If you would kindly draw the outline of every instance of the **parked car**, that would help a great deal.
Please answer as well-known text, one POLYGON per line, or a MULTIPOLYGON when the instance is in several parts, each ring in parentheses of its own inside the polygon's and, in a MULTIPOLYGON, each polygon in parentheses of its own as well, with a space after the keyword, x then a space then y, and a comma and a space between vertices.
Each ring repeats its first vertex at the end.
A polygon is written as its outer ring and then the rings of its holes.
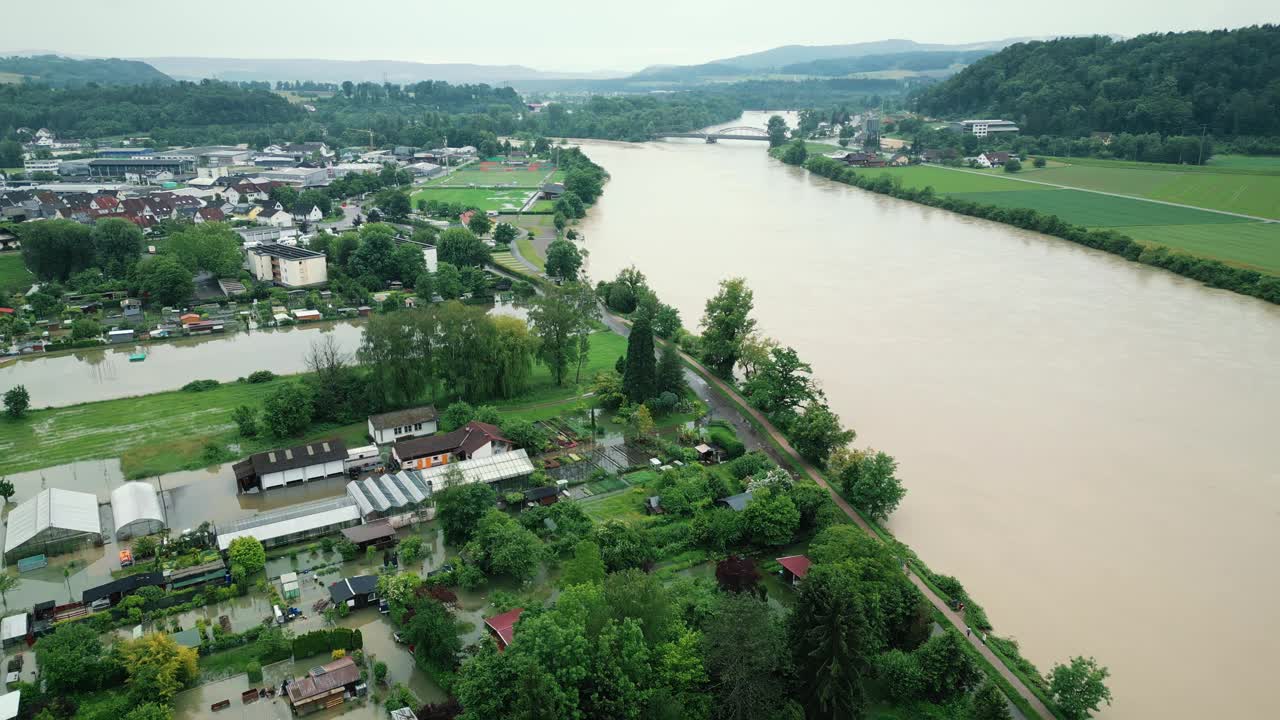
POLYGON ((380 614, 388 614, 390 611, 390 607, 388 601, 385 599, 380 599, 378 608, 380 614))

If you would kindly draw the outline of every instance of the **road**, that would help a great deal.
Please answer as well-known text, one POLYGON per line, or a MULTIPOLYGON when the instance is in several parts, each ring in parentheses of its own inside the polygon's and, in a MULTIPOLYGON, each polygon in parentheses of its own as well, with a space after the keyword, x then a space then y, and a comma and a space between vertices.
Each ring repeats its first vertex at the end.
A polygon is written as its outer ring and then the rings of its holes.
POLYGON ((964 168, 959 168, 929 163, 926 166, 948 170, 1033 184, 1059 189, 1067 189, 1113 197, 1138 200, 1151 203, 1212 213, 1269 223, 1280 222, 1276 219, 1202 207, 1198 206, 1159 200, 1137 196, 1089 189, 1066 185, 1033 180, 1020 177, 1014 177, 1009 174, 997 175, 964 168))
MULTIPOLYGON (((722 419, 728 419, 743 438, 769 449, 769 454, 779 461, 774 444, 813 481, 828 491, 836 505, 867 534, 878 541, 880 537, 868 524, 827 482, 819 470, 801 456, 763 414, 753 408, 729 385, 714 375, 697 360, 680 350, 679 355, 702 383, 714 385, 720 392, 708 394, 718 399, 722 419), (744 421, 742 412, 748 413, 767 433, 774 443, 762 443, 754 423, 744 421), (734 403, 726 402, 720 393, 731 397, 734 403)), ((975 633, 965 638, 1042 717, 1051 720, 1054 716, 1040 700, 982 641, 980 633, 975 633)), ((966 626, 964 619, 954 611, 915 574, 907 570, 907 576, 929 602, 936 609, 958 630, 964 630, 966 626)), ((623 319, 613 315, 606 310, 603 319, 613 331, 625 336, 629 334, 629 328, 623 319)), ((655 338, 659 344, 666 345, 665 341, 655 338)))

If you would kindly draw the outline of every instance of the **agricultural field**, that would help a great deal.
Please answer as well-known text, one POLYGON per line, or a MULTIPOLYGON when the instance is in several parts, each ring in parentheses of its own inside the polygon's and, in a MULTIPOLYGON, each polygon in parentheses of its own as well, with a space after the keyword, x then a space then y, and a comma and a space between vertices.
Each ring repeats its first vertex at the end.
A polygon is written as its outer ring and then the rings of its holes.
POLYGON ((1280 276, 1280 223, 1245 222, 1226 225, 1172 225, 1122 228, 1122 232, 1138 242, 1167 246, 1196 255, 1215 258, 1231 264, 1245 267, 1280 276))
POLYGON ((1280 173, 1280 156, 1255 156, 1233 155, 1215 155, 1207 165, 1212 169, 1257 170, 1267 172, 1280 173))
POLYGON ((1020 189, 1002 192, 948 192, 951 197, 1009 208, 1024 208, 1055 215, 1068 222, 1089 227, 1113 227, 1167 225, 1222 224, 1246 222, 1243 218, 1189 208, 1170 206, 1133 199, 1067 189, 1035 188, 1023 184, 1020 189))
POLYGON ((17 252, 7 252, 0 255, 0 293, 6 294, 26 290, 30 287, 33 277, 24 265, 21 253, 17 252))
POLYGON ((858 173, 873 177, 883 174, 901 178, 904 186, 921 188, 931 185, 938 194, 964 193, 979 193, 1022 190, 1029 186, 1011 181, 999 176, 989 176, 983 173, 965 172, 938 167, 920 165, 916 166, 869 169, 858 169, 858 173))
POLYGON ((415 208, 420 200, 434 200, 476 207, 484 211, 517 212, 521 209, 533 191, 532 189, 503 189, 430 187, 413 194, 412 201, 415 208))

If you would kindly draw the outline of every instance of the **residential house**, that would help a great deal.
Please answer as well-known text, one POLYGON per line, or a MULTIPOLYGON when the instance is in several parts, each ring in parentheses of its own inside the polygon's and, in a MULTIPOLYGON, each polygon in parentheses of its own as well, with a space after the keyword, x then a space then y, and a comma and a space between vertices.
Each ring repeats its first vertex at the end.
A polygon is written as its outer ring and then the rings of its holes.
POLYGON ((422 469, 451 462, 472 459, 484 458, 514 450, 514 443, 502 436, 501 432, 495 425, 474 421, 449 433, 400 441, 393 446, 391 458, 402 469, 422 469))
POLYGON ((468 225, 475 214, 475 210, 468 210, 460 214, 459 221, 464 227, 468 225))
POLYGON ((327 282, 327 268, 325 255, 319 252, 277 243, 272 243, 250 248, 246 254, 246 267, 259 282, 273 282, 280 286, 294 288, 320 285, 327 282))
POLYGON ((196 224, 200 224, 208 222, 224 222, 226 218, 222 209, 218 207, 203 207, 197 211, 193 220, 196 224))
POLYGON ((281 209, 273 209, 269 208, 263 210, 257 214, 256 218, 257 222, 279 228, 287 228, 293 226, 293 214, 281 209))
POLYGON ((437 410, 432 406, 428 405, 370 416, 367 420, 369 437, 377 444, 387 444, 410 438, 433 435, 437 432, 437 410))
POLYGON ((345 657, 311 669, 305 677, 297 678, 287 683, 288 700, 293 714, 301 716, 343 704, 348 696, 355 698, 362 683, 360 670, 352 657, 345 657))
POLYGON ((240 490, 267 489, 344 474, 348 455, 346 447, 342 440, 335 438, 292 447, 257 453, 232 466, 240 490))
POLYGON ((989 151, 979 155, 980 164, 984 167, 1001 167, 1012 157, 1009 152, 989 151))
POLYGON ((952 160, 959 157, 959 153, 955 150, 951 148, 943 148, 939 149, 927 149, 920 155, 925 162, 937 163, 946 160, 952 160))
POLYGON ((293 216, 296 221, 301 222, 308 222, 313 223, 321 221, 324 217, 323 213, 317 206, 313 205, 311 209, 302 213, 295 212, 293 216))
POLYGON ((494 638, 500 651, 504 650, 514 641, 514 626, 524 611, 523 606, 488 618, 484 620, 486 628, 494 638))
POLYGON ((352 610, 360 609, 372 605, 376 605, 378 600, 377 589, 378 575, 361 575, 343 579, 328 586, 330 600, 334 606, 345 605, 352 610))
POLYGON ((900 153, 893 155, 888 164, 891 166, 906 166, 910 164, 910 159, 907 155, 900 153))

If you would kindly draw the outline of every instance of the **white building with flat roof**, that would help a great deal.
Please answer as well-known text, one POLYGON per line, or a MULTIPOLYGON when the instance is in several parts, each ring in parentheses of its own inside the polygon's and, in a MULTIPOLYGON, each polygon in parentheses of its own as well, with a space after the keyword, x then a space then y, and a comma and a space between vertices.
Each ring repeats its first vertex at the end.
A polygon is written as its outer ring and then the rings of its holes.
POLYGON ((246 268, 259 282, 271 282, 284 287, 306 287, 327 283, 327 271, 326 258, 323 253, 278 243, 269 243, 250 248, 246 252, 246 268))

